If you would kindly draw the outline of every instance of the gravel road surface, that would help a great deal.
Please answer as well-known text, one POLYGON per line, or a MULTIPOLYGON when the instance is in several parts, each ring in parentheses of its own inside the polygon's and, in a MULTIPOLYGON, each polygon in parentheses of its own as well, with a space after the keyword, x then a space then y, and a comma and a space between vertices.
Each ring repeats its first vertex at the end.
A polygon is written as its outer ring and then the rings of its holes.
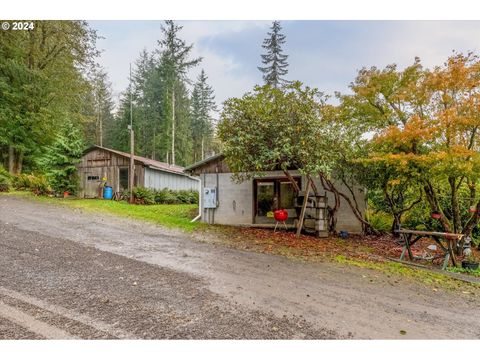
POLYGON ((305 263, 278 256, 243 251, 199 241, 196 236, 162 228, 148 223, 102 214, 96 214, 66 207, 41 203, 15 196, 0 196, 0 339, 138 339, 298 339, 389 338, 480 338, 480 301, 478 296, 433 288, 406 278, 388 276, 376 271, 332 263, 305 263))

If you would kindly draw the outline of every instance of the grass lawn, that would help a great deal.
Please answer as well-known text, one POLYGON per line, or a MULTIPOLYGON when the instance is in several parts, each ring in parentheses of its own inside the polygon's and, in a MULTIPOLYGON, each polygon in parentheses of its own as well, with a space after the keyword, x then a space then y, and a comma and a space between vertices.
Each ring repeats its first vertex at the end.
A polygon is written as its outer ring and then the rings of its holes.
POLYGON ((23 191, 12 191, 7 195, 12 195, 26 197, 40 202, 67 206, 80 209, 91 212, 96 212, 101 211, 103 212, 147 221, 170 228, 175 228, 190 232, 204 225, 199 222, 190 222, 198 213, 198 206, 194 204, 166 205, 132 205, 124 201, 114 201, 95 199, 54 198, 39 196, 34 196, 32 193, 23 191))

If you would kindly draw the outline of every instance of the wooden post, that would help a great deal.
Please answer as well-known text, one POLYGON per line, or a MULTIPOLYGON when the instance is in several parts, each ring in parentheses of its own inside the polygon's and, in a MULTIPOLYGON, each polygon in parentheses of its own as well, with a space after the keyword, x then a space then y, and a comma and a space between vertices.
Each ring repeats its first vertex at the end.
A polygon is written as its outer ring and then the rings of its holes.
POLYGON ((132 88, 131 81, 132 77, 131 68, 131 63, 130 65, 130 83, 129 87, 130 95, 130 123, 129 127, 130 133, 130 160, 129 181, 130 189, 129 204, 134 202, 133 196, 134 178, 134 140, 133 117, 133 111, 132 92, 132 88))
POLYGON ((172 92, 172 138, 171 149, 172 153, 171 158, 172 164, 175 165, 175 88, 174 86, 176 85, 173 85, 172 92))
POLYGON ((301 232, 303 225, 306 208, 308 201, 308 197, 310 189, 310 184, 311 184, 310 180, 307 180, 307 184, 304 198, 301 211, 300 216, 297 227, 296 238, 300 237, 301 232))
POLYGON ((129 173, 130 195, 129 202, 132 203, 134 202, 133 196, 134 178, 134 131, 132 126, 130 129, 130 169, 129 173))

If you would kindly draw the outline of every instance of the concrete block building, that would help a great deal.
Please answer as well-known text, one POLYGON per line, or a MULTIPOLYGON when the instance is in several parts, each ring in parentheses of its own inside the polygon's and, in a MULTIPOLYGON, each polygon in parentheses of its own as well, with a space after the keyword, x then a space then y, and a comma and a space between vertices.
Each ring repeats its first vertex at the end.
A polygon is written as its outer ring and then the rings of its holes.
MULTIPOLYGON (((200 205, 201 221, 213 224, 220 224, 246 226, 271 227, 275 226, 276 222, 272 215, 275 209, 286 209, 289 215, 288 225, 294 228, 295 220, 298 216, 301 203, 291 183, 283 171, 266 171, 263 176, 239 183, 232 180, 233 173, 229 170, 223 155, 219 154, 211 157, 185 168, 186 172, 199 177, 201 182, 200 205)), ((334 198, 325 191, 319 178, 313 178, 318 192, 325 196, 312 200, 312 206, 308 206, 305 222, 316 220, 317 226, 316 230, 324 233, 328 232, 327 223, 328 214, 319 210, 328 206, 334 207, 334 198)), ((349 205, 345 200, 341 199, 337 215, 337 231, 343 230, 352 233, 362 233, 362 225, 355 216, 349 205)), ((365 189, 358 186, 352 186, 362 214, 366 211, 365 189)), ((300 174, 298 170, 291 170, 290 173, 302 191, 305 192, 307 182, 305 177, 300 174)), ((333 180, 336 187, 344 193, 349 193, 348 189, 338 181, 333 180)))

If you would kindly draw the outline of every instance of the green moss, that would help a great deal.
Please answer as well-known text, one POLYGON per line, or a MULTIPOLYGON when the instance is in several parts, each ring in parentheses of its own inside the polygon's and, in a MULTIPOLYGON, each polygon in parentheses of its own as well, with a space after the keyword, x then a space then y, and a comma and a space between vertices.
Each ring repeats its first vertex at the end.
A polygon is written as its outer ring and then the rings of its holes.
POLYGON ((414 269, 399 263, 389 261, 381 262, 375 262, 363 260, 351 259, 341 255, 337 255, 332 258, 335 262, 380 271, 388 275, 400 276, 416 280, 427 285, 432 285, 436 287, 441 287, 450 290, 457 290, 460 288, 464 289, 469 288, 475 290, 480 289, 480 286, 476 284, 469 284, 460 280, 454 279, 446 275, 440 274, 422 269, 414 269))
POLYGON ((205 225, 198 222, 192 223, 191 219, 195 217, 198 213, 198 206, 193 204, 168 205, 164 204, 158 205, 133 205, 123 201, 117 202, 117 201, 94 199, 55 198, 39 196, 35 196, 28 192, 14 191, 16 192, 10 192, 7 196, 15 195, 24 197, 44 203, 67 206, 74 208, 78 208, 90 212, 102 212, 147 221, 170 228, 175 228, 190 232, 205 225))

